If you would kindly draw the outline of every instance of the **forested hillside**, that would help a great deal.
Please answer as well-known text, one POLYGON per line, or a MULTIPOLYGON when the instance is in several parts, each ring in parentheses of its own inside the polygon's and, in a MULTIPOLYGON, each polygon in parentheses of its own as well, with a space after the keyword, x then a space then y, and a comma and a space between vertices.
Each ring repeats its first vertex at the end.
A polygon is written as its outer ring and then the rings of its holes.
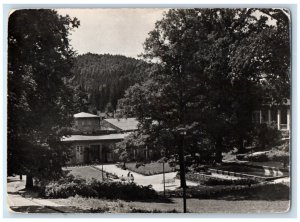
POLYGON ((118 99, 122 98, 126 89, 130 86, 145 79, 148 72, 146 71, 151 65, 141 60, 140 60, 119 55, 113 55, 107 54, 101 55, 88 53, 88 54, 79 55, 76 59, 73 69, 74 75, 72 83, 78 92, 78 101, 81 111, 86 111, 95 112, 96 110, 105 111, 111 111, 116 109, 118 99))

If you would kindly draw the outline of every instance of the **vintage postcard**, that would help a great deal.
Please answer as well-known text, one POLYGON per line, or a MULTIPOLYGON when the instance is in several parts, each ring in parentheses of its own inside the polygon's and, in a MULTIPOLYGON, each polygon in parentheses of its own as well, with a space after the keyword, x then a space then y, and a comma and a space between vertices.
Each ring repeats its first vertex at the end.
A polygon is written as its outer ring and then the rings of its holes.
POLYGON ((80 8, 66 9, 55 8, 51 9, 24 9, 11 11, 8 19, 7 128, 7 201, 12 213, 246 213, 284 213, 290 210, 290 189, 291 91, 291 32, 290 11, 283 8, 115 8, 80 8))

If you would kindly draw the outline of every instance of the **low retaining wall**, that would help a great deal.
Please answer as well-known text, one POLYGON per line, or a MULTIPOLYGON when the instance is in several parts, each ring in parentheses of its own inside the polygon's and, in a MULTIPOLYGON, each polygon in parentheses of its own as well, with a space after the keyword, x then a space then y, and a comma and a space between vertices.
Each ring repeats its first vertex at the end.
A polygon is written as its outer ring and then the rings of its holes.
POLYGON ((276 167, 261 165, 257 165, 246 162, 241 163, 237 162, 223 162, 224 165, 234 165, 243 166, 255 168, 260 169, 269 169, 279 171, 285 172, 289 172, 289 169, 287 168, 276 167))
POLYGON ((210 167, 209 171, 213 173, 224 175, 233 176, 238 177, 251 179, 256 180, 260 182, 270 180, 276 179, 284 177, 285 176, 273 177, 266 177, 254 175, 242 173, 228 171, 216 169, 211 169, 210 167))

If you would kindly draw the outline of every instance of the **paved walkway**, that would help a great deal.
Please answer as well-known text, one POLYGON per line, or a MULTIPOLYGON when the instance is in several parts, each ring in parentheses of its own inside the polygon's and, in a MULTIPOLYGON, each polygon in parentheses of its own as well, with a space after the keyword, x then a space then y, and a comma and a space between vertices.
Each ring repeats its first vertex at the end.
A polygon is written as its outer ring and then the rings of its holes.
MULTIPOLYGON (((133 174, 134 178, 134 182, 139 185, 147 186, 148 185, 152 185, 153 189, 157 191, 163 191, 163 174, 159 174, 148 176, 146 176, 130 171, 132 175, 133 174)), ((171 172, 169 173, 165 173, 166 189, 170 190, 174 190, 180 186, 180 181, 179 179, 175 179, 176 175, 177 172, 171 172)), ((105 165, 103 166, 103 170, 110 173, 115 174, 120 178, 123 176, 126 180, 127 179, 127 175, 129 171, 130 170, 124 170, 120 168, 113 164, 109 164, 111 165, 105 165)), ((197 186, 198 184, 193 182, 187 181, 187 186, 197 186)), ((97 165, 96 167, 101 170, 102 166, 101 165, 97 165)))
POLYGON ((8 206, 12 212, 27 213, 59 213, 78 212, 78 209, 71 206, 66 206, 55 203, 50 200, 46 199, 35 198, 31 195, 26 197, 26 194, 22 195, 23 190, 25 187, 26 176, 24 176, 22 181, 19 180, 19 176, 15 177, 8 177, 7 182, 7 200, 8 206))

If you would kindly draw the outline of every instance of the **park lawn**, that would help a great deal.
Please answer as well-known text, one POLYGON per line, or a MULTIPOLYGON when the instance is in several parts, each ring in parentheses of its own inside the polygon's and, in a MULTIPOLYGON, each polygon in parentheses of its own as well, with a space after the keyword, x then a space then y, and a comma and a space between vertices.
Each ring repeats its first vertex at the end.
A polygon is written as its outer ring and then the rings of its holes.
MULTIPOLYGON (((65 171, 69 171, 68 175, 72 175, 75 177, 84 179, 88 181, 93 179, 93 178, 99 181, 102 181, 102 171, 94 168, 90 166, 79 166, 77 167, 67 167, 62 169, 65 171)), ((107 179, 105 171, 103 174, 104 179, 107 179)))
MULTIPOLYGON (((159 174, 163 173, 163 164, 158 162, 153 162, 149 163, 146 163, 138 167, 136 167, 136 163, 126 163, 126 168, 131 171, 147 176, 152 175, 159 174)), ((165 163, 164 166, 164 172, 166 173, 175 171, 175 168, 170 166, 168 163, 165 163)), ((122 166, 124 165, 119 165, 122 166)))
MULTIPOLYGON (((67 206, 75 207, 82 211, 89 213, 91 212, 96 213, 166 213, 178 213, 182 212, 183 206, 181 198, 172 198, 170 202, 128 202, 120 200, 111 200, 91 198, 84 198, 77 196, 75 197, 71 197, 67 199, 52 199, 53 202, 67 206)), ((191 213, 276 213, 288 211, 291 202, 282 200, 276 201, 252 200, 232 200, 230 201, 226 200, 204 199, 197 199, 193 198, 191 199, 187 199, 187 210, 191 213)))

